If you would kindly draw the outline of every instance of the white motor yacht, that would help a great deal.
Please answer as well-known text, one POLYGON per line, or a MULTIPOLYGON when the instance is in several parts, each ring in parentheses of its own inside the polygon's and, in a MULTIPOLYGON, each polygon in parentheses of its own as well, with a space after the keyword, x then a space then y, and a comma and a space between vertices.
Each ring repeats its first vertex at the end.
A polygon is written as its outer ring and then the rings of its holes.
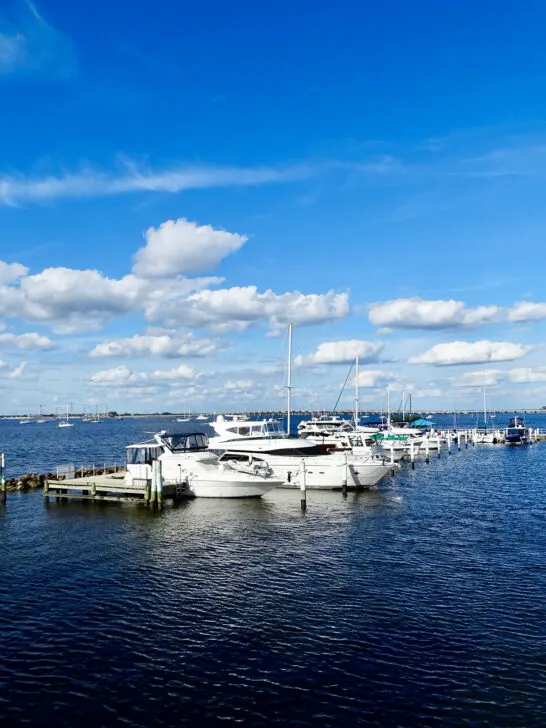
POLYGON ((218 454, 229 452, 230 459, 236 456, 244 458, 250 455, 265 459, 275 474, 286 485, 298 487, 305 470, 306 486, 310 489, 340 489, 346 484, 348 489, 366 488, 375 485, 392 469, 392 464, 385 459, 369 455, 365 457, 358 457, 348 452, 330 452, 325 445, 315 443, 309 438, 288 438, 275 420, 244 420, 236 419, 228 420, 220 414, 211 424, 217 435, 209 440, 209 449, 218 454))
POLYGON ((355 429, 350 422, 336 415, 331 416, 315 417, 309 420, 299 422, 297 430, 300 437, 309 437, 321 439, 327 438, 335 434, 342 432, 351 432, 355 429))
POLYGON ((202 433, 169 434, 164 431, 155 435, 152 442, 127 446, 127 469, 125 479, 127 484, 131 484, 134 480, 152 480, 152 463, 155 459, 161 462, 162 477, 165 484, 185 486, 190 496, 211 498, 229 498, 260 497, 282 483, 275 475, 264 460, 256 461, 251 457, 241 460, 238 452, 233 459, 228 452, 220 458, 208 450, 208 437, 202 433))

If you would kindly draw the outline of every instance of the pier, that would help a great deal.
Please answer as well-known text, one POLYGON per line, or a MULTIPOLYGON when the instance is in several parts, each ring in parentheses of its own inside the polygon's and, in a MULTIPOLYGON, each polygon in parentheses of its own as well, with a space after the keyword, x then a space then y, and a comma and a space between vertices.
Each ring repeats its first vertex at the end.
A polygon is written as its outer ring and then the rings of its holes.
POLYGON ((129 485, 125 481, 125 471, 119 471, 112 473, 104 472, 100 474, 77 477, 68 477, 60 476, 60 479, 46 479, 44 483, 44 496, 47 503, 52 496, 57 502, 69 499, 90 502, 98 502, 109 501, 144 505, 153 509, 162 510, 164 500, 176 501, 191 495, 187 486, 183 484, 165 482, 161 473, 161 463, 156 460, 151 480, 143 479, 139 480, 135 479, 129 485))

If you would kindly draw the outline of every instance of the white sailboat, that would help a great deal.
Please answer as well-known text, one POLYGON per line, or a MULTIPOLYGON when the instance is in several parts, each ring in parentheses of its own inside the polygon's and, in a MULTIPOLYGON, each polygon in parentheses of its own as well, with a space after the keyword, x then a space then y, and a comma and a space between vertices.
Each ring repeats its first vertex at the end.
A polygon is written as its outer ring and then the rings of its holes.
POLYGON ((504 439, 503 435, 504 434, 497 430, 489 430, 487 425, 486 389, 484 385, 483 390, 483 417, 484 419, 482 427, 477 426, 473 433, 472 439, 475 444, 496 444, 500 442, 504 439))
POLYGON ((67 404, 66 411, 66 417, 65 419, 60 421, 58 425, 58 427, 62 428, 73 427, 73 423, 69 422, 69 409, 67 404))

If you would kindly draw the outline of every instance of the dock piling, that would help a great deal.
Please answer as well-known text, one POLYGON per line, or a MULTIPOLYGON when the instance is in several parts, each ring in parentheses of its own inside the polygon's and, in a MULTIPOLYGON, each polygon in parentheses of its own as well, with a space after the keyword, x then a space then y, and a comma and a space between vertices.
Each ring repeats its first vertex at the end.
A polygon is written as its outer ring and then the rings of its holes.
POLYGON ((301 464, 300 490, 300 503, 302 512, 306 512, 306 506, 307 508, 306 499, 306 468, 305 459, 301 459, 301 464))
POLYGON ((425 438, 425 460, 426 464, 430 464, 430 453, 429 442, 428 438, 429 437, 425 438))
POLYGON ((161 511, 163 507, 163 485, 162 468, 162 464, 161 460, 157 460, 157 485, 156 489, 157 495, 157 508, 161 511))
POLYGON ((0 453, 0 499, 2 503, 6 504, 7 494, 6 486, 5 467, 5 457, 4 453, 0 453))
POLYGON ((415 470, 415 456, 414 445, 413 441, 410 441, 410 454, 411 468, 415 470))

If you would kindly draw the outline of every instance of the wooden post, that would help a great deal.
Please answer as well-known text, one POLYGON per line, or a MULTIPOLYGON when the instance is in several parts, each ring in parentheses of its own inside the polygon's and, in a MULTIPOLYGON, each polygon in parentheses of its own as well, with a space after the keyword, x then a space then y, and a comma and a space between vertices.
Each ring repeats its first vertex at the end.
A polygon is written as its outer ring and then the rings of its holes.
POLYGON ((415 457, 414 444, 412 440, 410 440, 410 454, 411 468, 415 470, 415 457))
POLYGON ((437 438, 438 454, 438 458, 440 458, 441 452, 441 443, 439 435, 437 438))
POLYGON ((345 451, 344 456, 344 477, 342 481, 342 492, 344 497, 348 496, 347 495, 348 477, 348 465, 347 454, 345 451))
POLYGON ((91 496, 94 497, 96 496, 96 485, 93 481, 93 483, 91 483, 91 496))
POLYGON ((307 508, 306 499, 306 468, 305 459, 301 459, 301 464, 300 490, 300 497, 301 511, 306 513, 306 506, 307 508))
POLYGON ((430 463, 429 448, 429 442, 428 435, 425 439, 425 460, 428 465, 430 463))
POLYGON ((448 451, 448 455, 451 455, 452 438, 452 434, 448 432, 447 435, 447 441, 448 451))
POLYGON ((459 431, 457 434, 457 448, 460 453, 461 450, 461 435, 459 431))

